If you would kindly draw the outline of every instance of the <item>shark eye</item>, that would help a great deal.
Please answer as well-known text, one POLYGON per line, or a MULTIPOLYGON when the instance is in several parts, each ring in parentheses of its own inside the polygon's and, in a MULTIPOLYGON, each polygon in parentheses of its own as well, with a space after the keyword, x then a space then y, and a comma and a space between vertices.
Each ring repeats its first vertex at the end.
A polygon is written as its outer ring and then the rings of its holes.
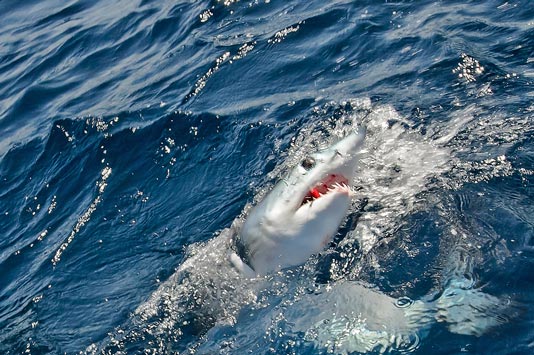
POLYGON ((301 162, 301 166, 306 170, 309 170, 313 168, 315 165, 315 160, 311 157, 307 157, 301 162))

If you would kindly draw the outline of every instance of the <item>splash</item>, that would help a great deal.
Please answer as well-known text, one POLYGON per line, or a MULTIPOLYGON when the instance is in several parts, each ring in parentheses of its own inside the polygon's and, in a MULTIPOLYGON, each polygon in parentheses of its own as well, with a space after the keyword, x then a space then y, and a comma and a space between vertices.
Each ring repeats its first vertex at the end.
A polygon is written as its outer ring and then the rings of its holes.
MULTIPOLYGON (((148 353, 187 352, 191 354, 221 352, 221 347, 258 350, 268 353, 298 349, 304 344, 294 341, 305 335, 304 340, 321 348, 340 353, 348 352, 351 347, 373 349, 377 343, 384 352, 396 349, 402 353, 416 350, 430 323, 435 321, 428 311, 427 304, 437 305, 443 318, 457 320, 459 315, 446 313, 452 296, 475 295, 475 302, 493 302, 502 308, 502 302, 491 296, 479 296, 474 277, 464 283, 473 272, 470 246, 460 241, 469 237, 458 218, 442 242, 442 287, 448 290, 437 304, 409 300, 404 294, 397 300, 369 286, 348 285, 347 290, 355 289, 384 299, 403 311, 408 322, 417 322, 409 327, 421 327, 425 331, 388 332, 387 328, 369 332, 369 322, 381 327, 380 318, 366 319, 359 313, 343 313, 329 320, 331 333, 319 331, 324 318, 312 323, 298 317, 324 297, 330 297, 349 280, 357 280, 365 268, 373 267, 378 273, 386 261, 375 256, 376 245, 386 245, 395 240, 397 228, 410 216, 436 202, 435 191, 446 191, 471 182, 463 176, 479 170, 484 165, 489 177, 502 174, 506 159, 499 156, 470 165, 459 159, 463 149, 456 140, 471 119, 463 117, 461 123, 451 120, 449 125, 428 127, 426 135, 389 105, 373 105, 369 99, 358 99, 316 108, 310 118, 312 123, 303 127, 281 158, 282 162, 267 177, 267 181, 277 180, 310 152, 328 146, 363 123, 367 128, 367 139, 356 177, 351 184, 357 196, 350 213, 359 216, 354 227, 349 216, 345 233, 335 248, 346 254, 332 262, 326 286, 317 281, 317 267, 324 255, 313 256, 304 266, 284 271, 258 279, 249 279, 238 273, 228 261, 228 254, 232 249, 232 239, 251 206, 263 197, 272 186, 269 182, 256 191, 254 202, 245 207, 243 214, 236 218, 231 228, 223 230, 206 243, 194 243, 188 247, 183 261, 174 274, 158 288, 147 301, 138 307, 128 323, 112 332, 103 347, 93 344, 86 350, 86 354, 109 353, 125 354, 141 347, 148 353), (359 263, 364 255, 368 262, 359 263), (259 327, 263 332, 250 332, 259 327)), ((470 323, 464 328, 459 323, 450 327, 458 332, 483 331, 477 324, 470 323)), ((502 315, 495 313, 486 324, 499 324, 502 315)), ((447 217, 447 205, 439 201, 436 208, 441 209, 443 218, 447 217)), ((315 317, 329 313, 319 303, 315 317)), ((466 146, 481 138, 474 135, 466 146)), ((367 304, 368 311, 374 314, 372 305, 367 304)), ((483 319, 482 313, 473 319, 483 319)), ((343 307, 341 298, 337 304, 343 307)))
POLYGON ((100 203, 102 199, 102 195, 107 187, 107 181, 113 170, 109 167, 105 167, 101 172, 101 177, 97 183, 98 194, 84 213, 80 217, 69 235, 65 241, 60 245, 51 261, 54 266, 58 264, 63 254, 70 244, 71 244, 75 237, 81 229, 90 219, 97 207, 100 203))

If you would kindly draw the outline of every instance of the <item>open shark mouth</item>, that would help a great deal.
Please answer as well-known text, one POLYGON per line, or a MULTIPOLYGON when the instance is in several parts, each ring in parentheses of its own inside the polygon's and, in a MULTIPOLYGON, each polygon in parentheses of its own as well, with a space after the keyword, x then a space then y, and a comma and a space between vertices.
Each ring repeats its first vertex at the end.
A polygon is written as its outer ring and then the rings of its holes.
POLYGON ((302 202, 301 206, 310 203, 331 192, 338 191, 345 191, 350 194, 352 191, 348 184, 348 179, 340 174, 328 174, 326 178, 322 180, 316 185, 308 191, 302 202))

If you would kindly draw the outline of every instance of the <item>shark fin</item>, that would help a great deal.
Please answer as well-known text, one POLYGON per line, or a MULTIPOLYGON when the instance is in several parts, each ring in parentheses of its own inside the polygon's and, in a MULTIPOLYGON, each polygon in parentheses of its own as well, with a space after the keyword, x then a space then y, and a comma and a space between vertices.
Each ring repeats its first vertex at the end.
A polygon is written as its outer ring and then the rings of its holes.
POLYGON ((244 275, 249 278, 253 278, 257 276, 255 271, 248 265, 244 262, 243 263, 242 259, 233 251, 229 253, 229 259, 233 266, 238 270, 244 275))
POLYGON ((454 333, 458 334, 480 336, 495 327, 509 321, 510 310, 514 306, 507 300, 503 300, 483 292, 480 290, 466 287, 466 283, 459 281, 451 281, 437 300, 435 305, 437 311, 436 318, 438 322, 446 322, 449 330, 454 333))

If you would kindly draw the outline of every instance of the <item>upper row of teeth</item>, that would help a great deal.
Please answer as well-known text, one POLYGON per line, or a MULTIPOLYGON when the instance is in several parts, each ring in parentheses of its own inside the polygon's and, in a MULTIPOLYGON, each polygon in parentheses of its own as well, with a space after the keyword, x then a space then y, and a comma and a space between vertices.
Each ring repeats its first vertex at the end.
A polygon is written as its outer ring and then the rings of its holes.
POLYGON ((349 186, 347 184, 343 183, 336 182, 336 183, 332 185, 334 188, 329 188, 329 190, 335 190, 335 188, 343 189, 349 189, 349 186))
MULTIPOLYGON (((341 189, 348 190, 350 195, 355 194, 355 190, 350 186, 344 183, 339 183, 337 182, 327 189, 328 192, 332 192, 338 190, 336 189, 341 189)), ((322 196, 325 194, 319 193, 320 196, 322 196)))

